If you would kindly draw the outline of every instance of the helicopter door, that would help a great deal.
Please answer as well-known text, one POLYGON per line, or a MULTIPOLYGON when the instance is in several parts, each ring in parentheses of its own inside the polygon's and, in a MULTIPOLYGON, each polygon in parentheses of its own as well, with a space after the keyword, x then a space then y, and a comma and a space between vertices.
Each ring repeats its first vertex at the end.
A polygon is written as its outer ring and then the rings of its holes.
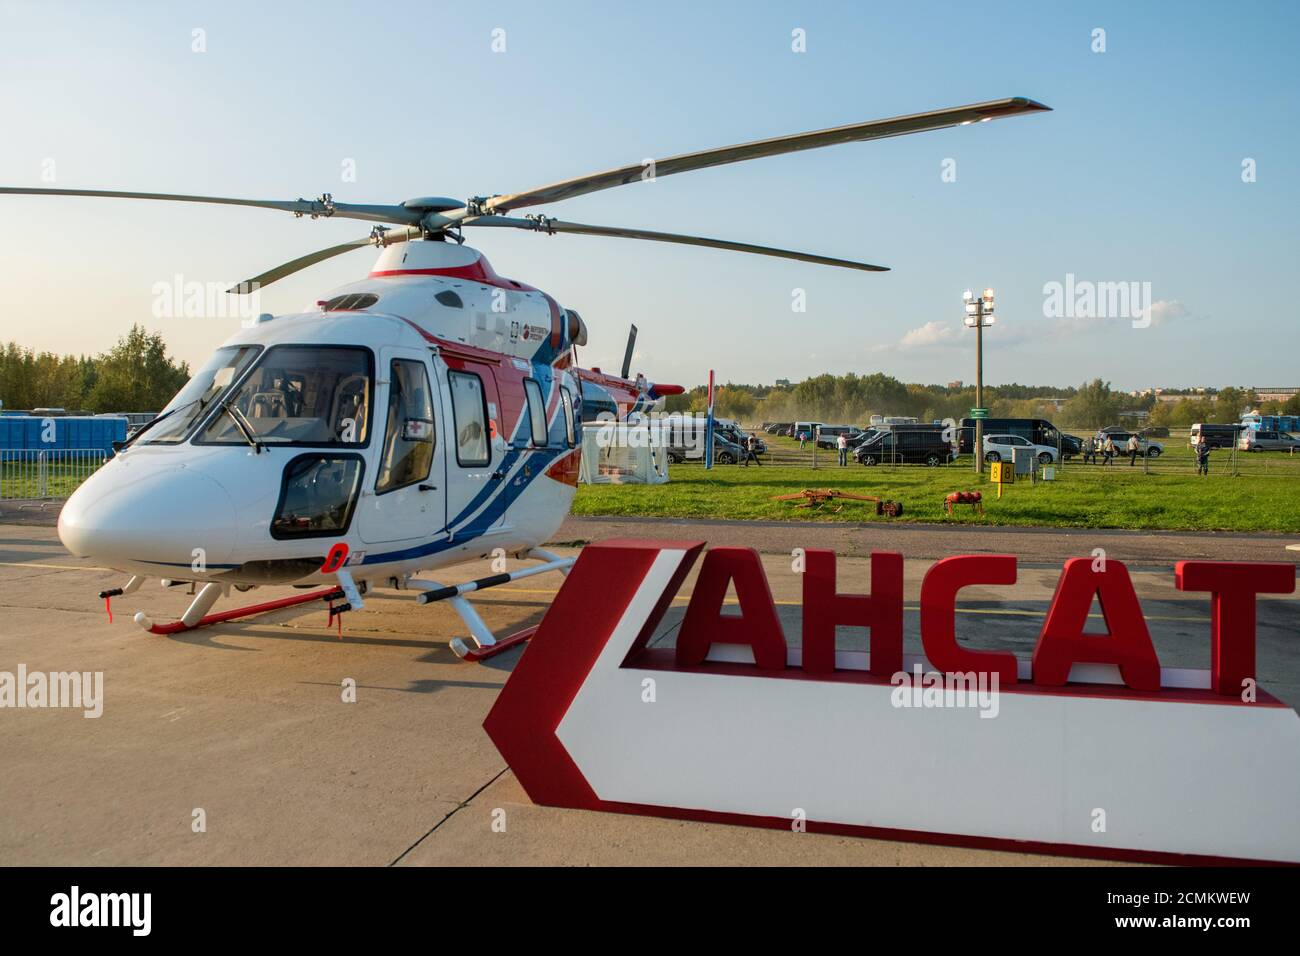
POLYGON ((372 474, 374 483, 364 491, 357 518, 360 537, 369 544, 425 539, 442 532, 446 524, 446 490, 443 443, 439 441, 438 426, 440 410, 427 353, 414 349, 386 348, 382 350, 379 371, 380 385, 387 384, 387 391, 379 393, 380 408, 385 411, 372 474))
POLYGON ((455 540, 468 539, 503 527, 504 511, 500 506, 505 446, 500 431, 499 399, 495 377, 490 364, 441 355, 435 362, 437 375, 444 380, 441 389, 447 397, 443 432, 445 449, 447 528, 455 540))

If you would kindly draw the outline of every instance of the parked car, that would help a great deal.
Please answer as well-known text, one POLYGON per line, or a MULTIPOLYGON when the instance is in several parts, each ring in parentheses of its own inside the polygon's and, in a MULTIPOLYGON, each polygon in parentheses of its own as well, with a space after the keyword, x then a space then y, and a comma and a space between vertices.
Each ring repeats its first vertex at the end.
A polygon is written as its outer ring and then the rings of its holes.
POLYGON ((728 464, 736 464, 744 460, 746 456, 745 449, 737 443, 715 433, 714 438, 714 449, 713 458, 715 463, 728 464))
POLYGON ((785 434, 788 429, 792 427, 793 422, 778 422, 774 423, 770 423, 764 426, 764 431, 770 434, 779 435, 785 434))
POLYGON ((1170 432, 1168 427, 1164 426, 1150 426, 1139 430, 1140 437, 1155 438, 1166 438, 1170 437, 1170 432))
MULTIPOLYGON (((745 453, 743 447, 737 443, 723 436, 719 431, 714 431, 714 462, 724 464, 735 464, 745 459, 745 453)), ((669 463, 676 464, 689 460, 703 460, 703 442, 688 444, 667 445, 665 452, 669 463)))
POLYGON ((949 463, 956 455, 952 445, 944 439, 944 428, 932 426, 901 426, 896 428, 880 428, 869 432, 853 453, 856 461, 865 466, 873 466, 882 463, 918 463, 933 467, 949 463))
POLYGON ((1057 462, 1057 447, 1033 443, 1021 436, 1008 434, 984 435, 983 440, 984 461, 991 463, 1014 460, 1014 449, 1019 448, 1033 448, 1035 460, 1042 464, 1051 464, 1057 462))
POLYGON ((838 449, 838 438, 840 434, 845 434, 850 442, 862 432, 857 426, 847 425, 822 425, 817 428, 816 443, 819 448, 833 450, 838 449))
POLYGON ((1300 437, 1287 432, 1262 430, 1257 430, 1248 428, 1243 431, 1239 440, 1239 450, 1251 452, 1274 451, 1291 451, 1295 449, 1300 449, 1300 437))
POLYGON ((859 432, 848 439, 848 448, 851 450, 855 449, 865 442, 871 439, 876 432, 882 430, 880 427, 873 426, 859 432))
MULTIPOLYGON (((1145 438, 1139 432, 1138 436, 1141 453, 1149 458, 1158 458, 1164 451, 1163 443, 1145 438)), ((1126 431, 1103 430, 1112 439, 1116 447, 1118 455, 1123 456, 1128 454, 1127 445, 1129 439, 1133 433, 1126 431)))
MULTIPOLYGON (((715 434, 720 434, 724 438, 745 449, 750 434, 742 429, 737 423, 717 421, 715 425, 715 434)), ((755 436, 755 455, 765 454, 768 449, 765 441, 755 436)))

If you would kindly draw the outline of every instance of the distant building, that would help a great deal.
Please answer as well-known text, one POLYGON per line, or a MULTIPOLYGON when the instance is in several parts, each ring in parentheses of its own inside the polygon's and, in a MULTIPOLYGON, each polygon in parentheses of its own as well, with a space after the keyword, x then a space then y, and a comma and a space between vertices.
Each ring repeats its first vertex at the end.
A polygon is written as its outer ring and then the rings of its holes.
POLYGON ((956 380, 948 382, 946 387, 951 390, 958 390, 962 389, 963 385, 963 380, 956 380))
POLYGON ((781 388, 788 388, 792 387, 792 382, 788 379, 777 379, 774 384, 774 387, 781 388))
POLYGON ((1262 402, 1286 402, 1300 392, 1300 387, 1255 387, 1254 390, 1257 401, 1262 402))

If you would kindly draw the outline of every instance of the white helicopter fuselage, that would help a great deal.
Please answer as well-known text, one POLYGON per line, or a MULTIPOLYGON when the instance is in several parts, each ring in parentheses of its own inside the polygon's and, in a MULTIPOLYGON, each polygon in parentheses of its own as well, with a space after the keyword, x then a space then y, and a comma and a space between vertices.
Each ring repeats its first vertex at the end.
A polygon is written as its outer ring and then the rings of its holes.
POLYGON ((346 569, 359 584, 400 587, 411 574, 493 555, 522 553, 546 541, 562 523, 575 493, 581 442, 581 392, 572 345, 586 341, 582 321, 541 291, 498 276, 476 250, 446 241, 408 241, 386 246, 369 278, 337 289, 301 314, 259 318, 230 338, 150 427, 74 492, 60 515, 59 535, 70 552, 135 575, 236 586, 324 583, 333 577, 320 569, 332 548, 346 547, 346 569))

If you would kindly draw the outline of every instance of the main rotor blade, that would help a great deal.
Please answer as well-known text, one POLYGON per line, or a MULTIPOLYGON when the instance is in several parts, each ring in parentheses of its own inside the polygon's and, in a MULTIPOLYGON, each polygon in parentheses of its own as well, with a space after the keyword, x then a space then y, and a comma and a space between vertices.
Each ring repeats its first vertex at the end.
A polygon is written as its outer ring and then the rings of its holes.
POLYGON ((419 228, 407 228, 386 233, 380 241, 373 234, 365 238, 322 249, 278 266, 253 278, 240 283, 228 290, 227 294, 248 294, 290 275, 333 257, 373 244, 385 244, 404 241, 420 236, 421 232, 419 228))
POLYGON ((489 226, 518 228, 535 231, 636 239, 708 247, 790 259, 819 264, 876 272, 890 271, 888 267, 794 251, 731 241, 637 229, 601 226, 547 219, 531 219, 497 216, 483 216, 464 220, 463 226, 489 226))
POLYGON ((417 225, 424 214, 419 210, 393 205, 360 205, 301 199, 291 201, 257 200, 207 196, 119 191, 41 188, 0 187, 0 194, 17 195, 42 195, 136 199, 230 205, 263 208, 325 218, 333 217, 402 225, 417 225))
POLYGON ((655 178, 698 169, 844 143, 884 138, 1027 113, 1050 111, 1049 107, 1027 98, 1016 97, 953 108, 884 119, 768 139, 654 160, 652 168, 648 161, 562 181, 523 192, 493 197, 486 202, 485 209, 502 212, 527 206, 567 199, 644 179, 655 178))

